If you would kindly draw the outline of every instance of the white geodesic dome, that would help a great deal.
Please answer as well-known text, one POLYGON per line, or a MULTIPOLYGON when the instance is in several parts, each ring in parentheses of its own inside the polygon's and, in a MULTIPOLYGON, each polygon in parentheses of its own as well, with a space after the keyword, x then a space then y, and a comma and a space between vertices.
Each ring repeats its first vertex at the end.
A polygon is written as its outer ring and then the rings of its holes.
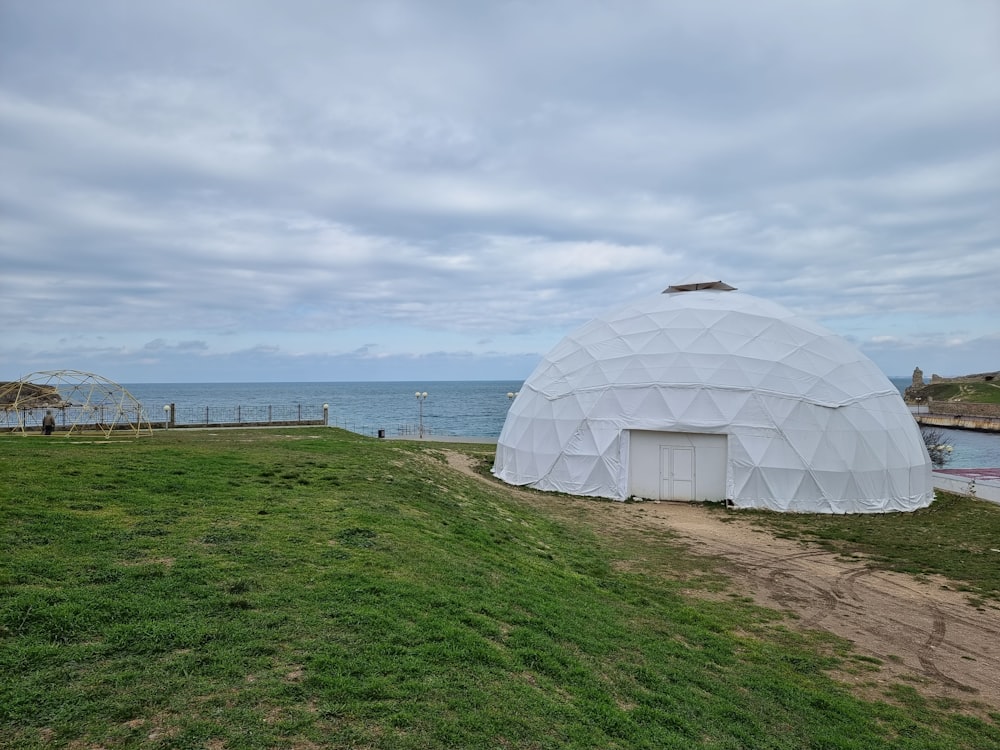
POLYGON ((603 315, 565 337, 536 367, 513 402, 499 438, 493 474, 507 483, 572 494, 614 498, 726 500, 736 507, 826 513, 909 511, 932 503, 931 466, 918 427, 896 388, 876 365, 841 337, 771 302, 734 291, 720 281, 676 287, 603 315))

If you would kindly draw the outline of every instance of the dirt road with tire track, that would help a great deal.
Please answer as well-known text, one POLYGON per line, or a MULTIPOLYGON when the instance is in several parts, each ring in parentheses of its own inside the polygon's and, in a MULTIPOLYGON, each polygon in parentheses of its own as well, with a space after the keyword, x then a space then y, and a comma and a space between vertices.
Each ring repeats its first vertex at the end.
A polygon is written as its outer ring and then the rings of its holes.
POLYGON ((825 630, 852 641, 858 654, 880 660, 880 670, 857 681, 883 683, 906 682, 927 695, 980 703, 992 710, 1000 710, 1000 609, 995 601, 974 607, 954 582, 941 578, 921 578, 879 569, 866 560, 845 558, 803 542, 779 538, 739 517, 739 511, 721 515, 694 503, 618 503, 550 496, 506 486, 475 473, 467 456, 447 451, 446 457, 452 468, 532 504, 557 502, 571 504, 593 521, 594 530, 616 530, 660 527, 672 531, 693 554, 720 558, 734 588, 764 606, 794 614, 794 627, 825 630))
POLYGON ((722 557, 734 584, 764 606, 795 613, 799 628, 820 628, 852 641, 858 653, 881 660, 881 681, 905 679, 928 694, 975 701, 1000 709, 1000 611, 993 602, 979 608, 972 606, 957 584, 940 577, 920 578, 877 568, 864 559, 849 559, 798 541, 778 538, 738 517, 738 511, 721 518, 702 506, 679 503, 651 503, 639 505, 615 504, 609 515, 626 524, 664 525, 676 533, 693 553, 722 557))

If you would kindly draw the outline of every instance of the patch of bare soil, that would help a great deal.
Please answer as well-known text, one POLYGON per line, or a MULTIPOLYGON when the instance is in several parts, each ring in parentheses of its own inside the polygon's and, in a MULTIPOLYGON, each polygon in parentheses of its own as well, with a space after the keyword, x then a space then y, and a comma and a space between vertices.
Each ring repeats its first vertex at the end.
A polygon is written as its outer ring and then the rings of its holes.
MULTIPOLYGON (((883 662, 876 679, 881 683, 908 682, 927 695, 979 702, 1000 710, 1000 614, 994 607, 974 608, 949 580, 941 578, 923 579, 875 568, 863 559, 846 559, 806 543, 778 538, 740 518, 737 510, 723 517, 699 505, 680 503, 604 503, 560 497, 558 501, 600 508, 601 527, 609 531, 662 527, 676 533, 693 554, 723 558, 734 587, 763 606, 795 614, 798 628, 825 630, 853 642, 857 653, 883 662)), ((445 455, 451 468, 538 504, 539 494, 504 487, 474 472, 467 456, 449 452, 445 455)))

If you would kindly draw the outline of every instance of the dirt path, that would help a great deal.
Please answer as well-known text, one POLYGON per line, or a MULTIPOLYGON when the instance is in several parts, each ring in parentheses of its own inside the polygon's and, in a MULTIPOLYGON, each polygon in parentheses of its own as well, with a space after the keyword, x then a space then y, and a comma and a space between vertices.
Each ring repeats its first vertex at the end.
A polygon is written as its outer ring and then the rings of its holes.
MULTIPOLYGON (((857 653, 879 659, 883 663, 876 676, 862 678, 883 683, 906 681, 926 694, 978 702, 1000 710, 1000 611, 992 607, 976 609, 946 579, 919 580, 904 574, 871 568, 864 560, 849 560, 805 543, 778 538, 731 513, 722 517, 698 505, 682 503, 603 503, 559 497, 557 501, 592 508, 602 527, 611 531, 659 526, 673 530, 693 553, 725 559, 734 587, 765 607, 795 613, 800 629, 822 629, 853 641, 857 653)), ((450 467, 537 505, 540 495, 502 486, 474 472, 466 455, 446 452, 450 467)))

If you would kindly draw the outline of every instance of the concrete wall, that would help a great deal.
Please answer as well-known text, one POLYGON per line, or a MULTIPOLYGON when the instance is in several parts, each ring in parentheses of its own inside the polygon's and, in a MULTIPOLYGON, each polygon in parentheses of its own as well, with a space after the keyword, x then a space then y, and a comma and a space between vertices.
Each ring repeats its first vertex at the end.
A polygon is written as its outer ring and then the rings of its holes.
POLYGON ((954 377, 943 377, 937 374, 932 374, 931 379, 931 384, 944 383, 962 383, 985 382, 991 382, 1000 381, 1000 371, 996 372, 972 374, 964 376, 954 377))
POLYGON ((914 415, 917 423, 923 426, 936 427, 950 429, 962 429, 1000 433, 1000 418, 988 417, 979 417, 920 413, 914 415))
POLYGON ((971 479, 966 477, 938 472, 932 472, 933 486, 938 489, 960 495, 973 497, 995 503, 1000 504, 1000 481, 994 480, 971 479))
POLYGON ((927 404, 927 412, 931 414, 1000 418, 1000 404, 994 403, 956 402, 930 400, 927 404))

